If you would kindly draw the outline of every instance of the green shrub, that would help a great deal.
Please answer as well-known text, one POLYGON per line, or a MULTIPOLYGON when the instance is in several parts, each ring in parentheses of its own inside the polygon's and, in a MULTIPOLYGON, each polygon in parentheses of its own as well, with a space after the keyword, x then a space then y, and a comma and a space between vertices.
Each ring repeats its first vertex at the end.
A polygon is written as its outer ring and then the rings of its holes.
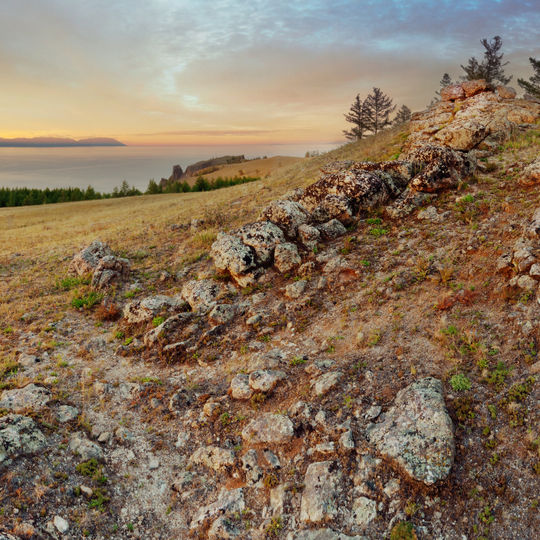
POLYGON ((71 304, 73 308, 80 309, 89 309, 101 302, 103 298, 103 294, 92 291, 85 295, 77 295, 72 299, 71 304))
POLYGON ((450 385, 454 391, 463 391, 471 389, 471 382, 466 375, 462 374, 463 373, 458 373, 453 376, 450 380, 450 385))

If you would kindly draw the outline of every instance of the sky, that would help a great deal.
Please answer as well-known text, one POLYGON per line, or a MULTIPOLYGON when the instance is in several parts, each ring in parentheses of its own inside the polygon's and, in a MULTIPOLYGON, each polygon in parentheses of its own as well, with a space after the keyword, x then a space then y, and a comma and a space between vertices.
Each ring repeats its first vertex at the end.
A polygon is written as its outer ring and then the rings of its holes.
POLYGON ((538 1, 480 0, 88 0, 0 0, 0 137, 63 136, 78 138, 94 136, 115 137, 128 144, 165 145, 335 142, 343 139, 342 130, 348 127, 343 117, 357 93, 364 97, 375 85, 391 96, 396 104, 420 111, 430 102, 444 72, 457 79, 462 73, 460 66, 471 56, 481 57, 483 50, 480 39, 501 35, 508 74, 515 75, 510 85, 517 87, 516 78, 532 76, 528 56, 540 57, 540 6, 538 1))

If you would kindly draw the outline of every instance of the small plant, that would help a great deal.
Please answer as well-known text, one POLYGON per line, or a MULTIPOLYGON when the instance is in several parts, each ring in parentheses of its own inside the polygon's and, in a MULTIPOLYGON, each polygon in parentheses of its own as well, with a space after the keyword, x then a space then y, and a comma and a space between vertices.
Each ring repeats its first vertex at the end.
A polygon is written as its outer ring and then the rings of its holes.
POLYGON ((160 316, 157 316, 153 318, 152 323, 153 327, 155 328, 161 325, 164 321, 165 320, 164 317, 160 316))
POLYGON ((77 309, 90 309, 101 302, 103 298, 103 294, 92 291, 85 295, 77 295, 73 298, 71 302, 71 306, 77 309))
POLYGON ((378 238, 387 234, 388 233, 388 229, 382 228, 373 228, 369 230, 369 234, 375 237, 376 238, 378 238))
POLYGON ((277 477, 274 473, 269 473, 264 477, 263 482, 264 486, 269 489, 271 489, 279 485, 279 481, 277 477))
POLYGON ((414 527, 412 523, 402 521, 394 525, 390 533, 390 540, 416 540, 417 536, 415 532, 414 527))
POLYGON ((450 385, 454 391, 465 391, 471 389, 471 381, 467 377, 467 376, 461 373, 453 375, 450 381, 450 385))
POLYGON ((291 366, 295 366, 305 364, 307 361, 304 357, 296 356, 289 362, 290 367, 291 366))
POLYGON ((499 361, 493 371, 488 375, 487 379, 488 383, 494 385, 498 388, 503 386, 506 378, 509 374, 510 370, 503 361, 499 361))
POLYGON ((265 531, 266 533, 266 537, 269 538, 273 538, 278 536, 279 535, 279 531, 283 528, 282 520, 283 519, 279 516, 272 518, 269 525, 267 527, 265 531))

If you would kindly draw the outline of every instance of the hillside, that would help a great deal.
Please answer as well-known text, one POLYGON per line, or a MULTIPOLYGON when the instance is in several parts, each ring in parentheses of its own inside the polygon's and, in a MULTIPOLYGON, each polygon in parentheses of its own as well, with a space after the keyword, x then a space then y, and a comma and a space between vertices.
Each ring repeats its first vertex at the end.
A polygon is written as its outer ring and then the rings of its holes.
POLYGON ((538 530, 539 418, 538 304, 540 207, 540 105, 496 94, 479 85, 475 92, 415 114, 410 124, 274 170, 260 181, 207 193, 173 194, 0 210, 0 530, 9 538, 211 538, 318 540, 445 538, 535 538, 538 530))

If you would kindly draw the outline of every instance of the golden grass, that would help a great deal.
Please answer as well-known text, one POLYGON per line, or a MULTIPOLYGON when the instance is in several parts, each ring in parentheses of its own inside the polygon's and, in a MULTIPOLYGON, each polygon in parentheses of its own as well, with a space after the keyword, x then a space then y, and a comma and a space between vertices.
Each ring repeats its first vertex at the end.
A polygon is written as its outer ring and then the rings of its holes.
POLYGON ((341 159, 378 160, 396 156, 407 133, 401 128, 388 130, 376 136, 349 144, 317 157, 302 159, 268 158, 287 161, 287 165, 273 171, 270 176, 259 181, 210 192, 154 195, 126 198, 12 208, 0 208, 0 330, 28 311, 37 312, 52 319, 59 316, 69 303, 72 292, 59 291, 55 287, 56 280, 66 274, 69 259, 80 249, 97 238, 108 243, 113 249, 131 258, 136 268, 146 272, 176 265, 204 256, 219 229, 234 227, 257 218, 263 207, 292 189, 310 184, 318 178, 320 168, 327 162, 341 159), (172 224, 189 224, 192 218, 204 218, 208 223, 207 230, 189 233, 171 229, 172 224))

